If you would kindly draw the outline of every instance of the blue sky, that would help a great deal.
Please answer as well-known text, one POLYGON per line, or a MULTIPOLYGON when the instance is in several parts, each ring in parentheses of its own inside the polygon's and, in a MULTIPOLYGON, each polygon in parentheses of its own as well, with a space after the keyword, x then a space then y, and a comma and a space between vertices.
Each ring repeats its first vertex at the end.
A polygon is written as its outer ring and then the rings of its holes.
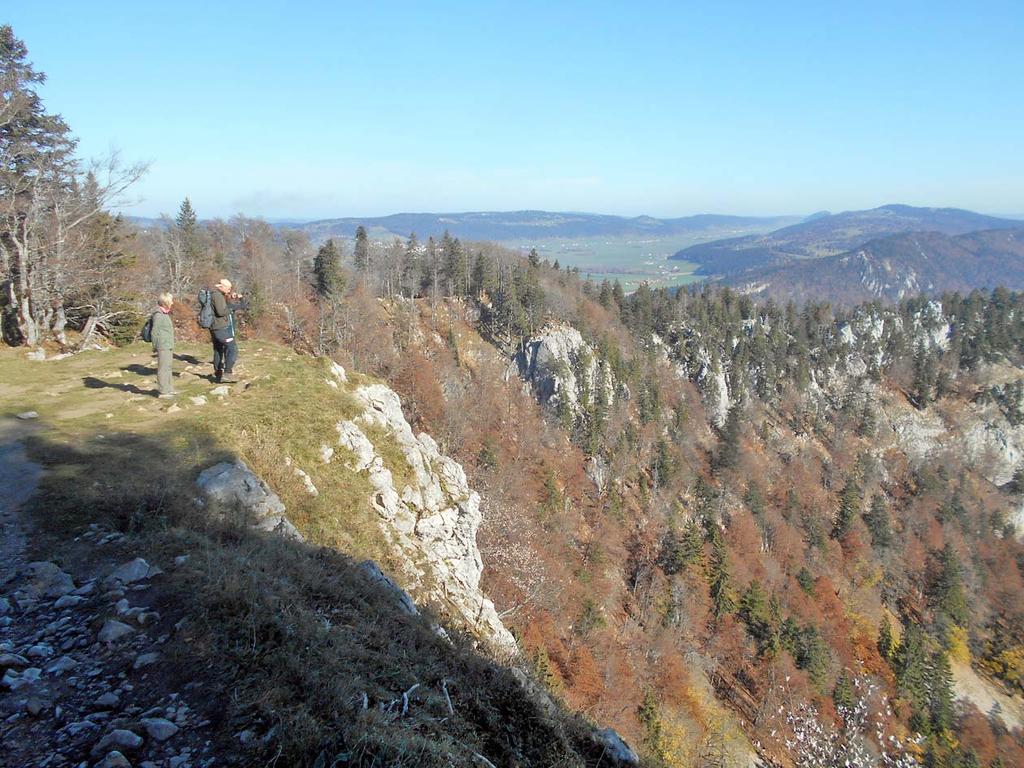
POLYGON ((889 202, 966 207, 993 213, 1024 214, 1024 3, 642 2, 246 3, 59 2, 9 4, 0 15, 29 46, 31 58, 50 78, 43 92, 49 109, 63 114, 81 140, 82 154, 99 155, 116 146, 126 158, 152 161, 132 211, 142 215, 172 212, 187 194, 203 217, 238 213, 276 217, 370 216, 402 211, 500 210, 530 208, 671 216, 702 212, 791 213, 871 207, 889 202))

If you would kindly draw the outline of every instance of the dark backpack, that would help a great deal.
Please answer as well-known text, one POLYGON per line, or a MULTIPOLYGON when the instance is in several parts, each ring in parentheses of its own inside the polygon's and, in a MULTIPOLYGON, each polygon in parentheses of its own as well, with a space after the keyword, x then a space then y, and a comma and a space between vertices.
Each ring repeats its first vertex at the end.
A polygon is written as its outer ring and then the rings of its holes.
POLYGON ((209 329, 213 324, 215 317, 212 302, 211 293, 209 289, 203 289, 199 291, 198 299, 200 306, 197 319, 198 325, 202 328, 209 329))
POLYGON ((141 337, 144 342, 151 343, 152 341, 153 315, 151 314, 141 329, 141 337))

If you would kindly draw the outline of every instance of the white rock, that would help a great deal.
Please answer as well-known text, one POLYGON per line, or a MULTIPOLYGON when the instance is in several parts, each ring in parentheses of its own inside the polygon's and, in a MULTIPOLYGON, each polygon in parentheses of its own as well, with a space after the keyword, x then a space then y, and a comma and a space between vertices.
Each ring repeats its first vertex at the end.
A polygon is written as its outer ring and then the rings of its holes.
POLYGON ((133 751, 142 746, 143 741, 142 737, 127 729, 116 729, 105 735, 93 748, 91 753, 94 755, 104 754, 113 749, 116 750, 133 751))
POLYGON ((210 500, 216 501, 229 509, 237 509, 252 516, 254 526, 260 530, 278 532, 291 538, 302 539, 300 534, 285 516, 285 508, 279 497, 241 461, 223 462, 204 470, 195 481, 210 500))
POLYGON ((607 728, 602 730, 595 731, 592 735, 593 740, 604 749, 604 757, 610 759, 612 765, 639 765, 639 759, 635 752, 631 749, 613 729, 607 728))
POLYGON ((151 574, 151 567, 145 559, 141 558, 137 558, 129 562, 123 564, 110 574, 109 579, 118 581, 124 584, 130 584, 148 578, 151 574))
POLYGON ((199 396, 193 396, 189 398, 191 403, 196 406, 201 406, 207 404, 207 398, 201 395, 199 396))
POLYGON ((225 397, 229 395, 230 391, 229 387, 226 385, 221 385, 211 390, 210 393, 213 396, 221 397, 225 397))
POLYGON ((85 598, 81 596, 68 594, 61 597, 55 601, 54 606, 57 609, 61 609, 74 607, 85 601, 85 598))
POLYGON ((39 417, 38 413, 35 411, 26 411, 17 414, 17 418, 23 420, 33 420, 39 417))
POLYGON ((63 571, 54 563, 42 561, 29 563, 26 569, 29 581, 25 591, 32 597, 59 598, 74 591, 75 587, 72 577, 63 571))
POLYGON ((105 643, 111 643, 130 634, 134 631, 130 626, 116 620, 108 619, 103 625, 97 636, 98 641, 105 643))
POLYGON ((153 665, 160 659, 160 652, 149 652, 141 654, 134 660, 132 668, 135 670, 153 665))
POLYGON ((145 718, 141 720, 142 726, 150 737, 159 742, 164 742, 179 732, 179 727, 169 720, 162 718, 145 718))
POLYGON ((375 450, 373 445, 357 424, 350 421, 344 421, 335 425, 339 435, 339 445, 355 454, 355 460, 346 464, 355 471, 361 471, 369 468, 375 457, 375 450))

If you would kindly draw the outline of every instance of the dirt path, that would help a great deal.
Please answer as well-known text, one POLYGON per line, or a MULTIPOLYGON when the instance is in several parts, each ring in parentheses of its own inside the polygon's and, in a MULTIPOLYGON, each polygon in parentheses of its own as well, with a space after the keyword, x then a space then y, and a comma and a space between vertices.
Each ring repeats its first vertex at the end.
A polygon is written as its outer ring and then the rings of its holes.
POLYGON ((13 578, 23 563, 28 526, 19 513, 19 509, 35 492, 42 472, 41 467, 28 458, 21 441, 32 429, 27 423, 13 419, 0 420, 0 585, 5 584, 13 578))

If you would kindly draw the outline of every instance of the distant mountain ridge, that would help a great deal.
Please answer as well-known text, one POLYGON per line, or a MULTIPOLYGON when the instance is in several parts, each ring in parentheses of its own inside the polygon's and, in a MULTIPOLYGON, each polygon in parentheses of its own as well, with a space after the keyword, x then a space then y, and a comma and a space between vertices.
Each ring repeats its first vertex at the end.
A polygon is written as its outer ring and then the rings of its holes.
POLYGON ((649 216, 627 217, 603 214, 528 210, 507 212, 419 213, 402 213, 379 217, 351 217, 321 220, 299 224, 295 227, 307 232, 315 240, 323 240, 329 237, 352 237, 358 226, 403 237, 415 232, 419 237, 438 236, 446 230, 461 239, 504 241, 538 238, 556 238, 618 236, 659 236, 718 231, 732 228, 744 230, 755 228, 768 231, 800 220, 794 216, 754 217, 708 214, 662 219, 649 216))
POLYGON ((893 204, 869 210, 844 212, 836 214, 818 213, 799 223, 784 227, 764 235, 751 235, 695 245, 678 251, 672 258, 699 263, 698 273, 708 275, 732 275, 754 268, 783 265, 799 259, 813 259, 837 255, 856 248, 873 239, 908 232, 933 232, 953 236, 981 230, 1006 229, 1024 226, 1023 222, 995 217, 955 208, 924 208, 893 204))
POLYGON ((911 232, 873 240, 845 253, 814 260, 799 260, 783 265, 760 268, 725 278, 724 282, 752 295, 799 303, 826 300, 844 305, 873 300, 895 301, 921 293, 938 294, 947 291, 967 292, 976 288, 1006 287, 1012 290, 1024 290, 1024 223, 1017 222, 1019 228, 986 230, 951 236, 937 232, 911 232))

